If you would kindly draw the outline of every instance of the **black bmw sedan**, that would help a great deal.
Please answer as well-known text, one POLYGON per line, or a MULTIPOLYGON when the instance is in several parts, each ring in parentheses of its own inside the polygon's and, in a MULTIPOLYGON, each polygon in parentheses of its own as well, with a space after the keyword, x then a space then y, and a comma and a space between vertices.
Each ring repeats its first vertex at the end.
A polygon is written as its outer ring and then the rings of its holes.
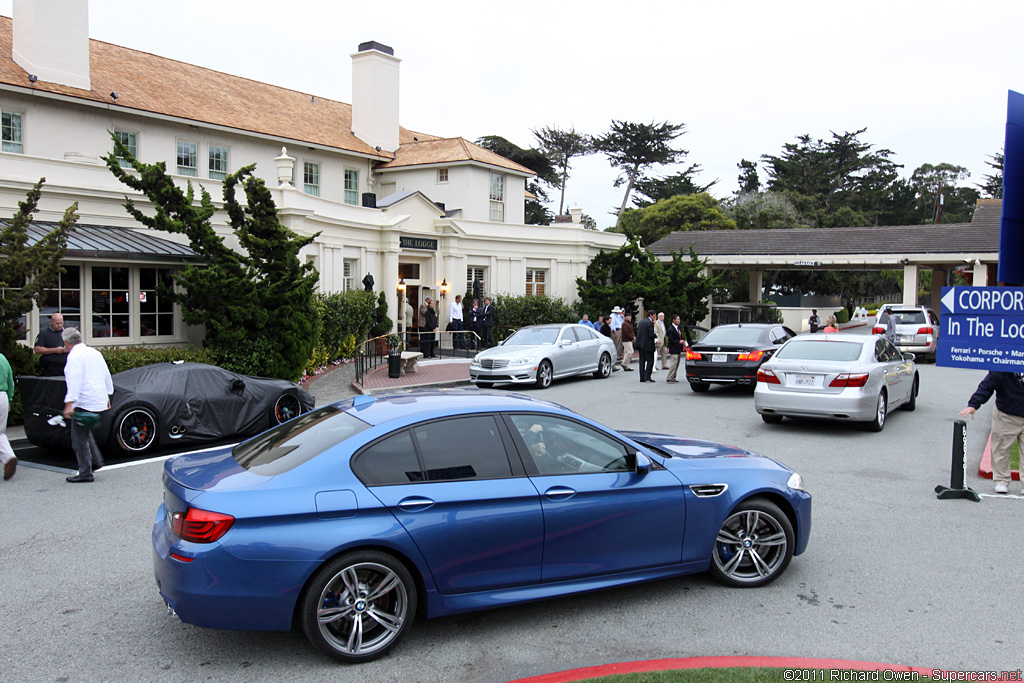
POLYGON ((756 384, 758 368, 786 341, 797 335, 792 330, 780 324, 762 323, 739 323, 714 327, 697 343, 691 346, 686 353, 685 367, 687 381, 694 392, 706 392, 712 384, 739 384, 752 386, 756 384))

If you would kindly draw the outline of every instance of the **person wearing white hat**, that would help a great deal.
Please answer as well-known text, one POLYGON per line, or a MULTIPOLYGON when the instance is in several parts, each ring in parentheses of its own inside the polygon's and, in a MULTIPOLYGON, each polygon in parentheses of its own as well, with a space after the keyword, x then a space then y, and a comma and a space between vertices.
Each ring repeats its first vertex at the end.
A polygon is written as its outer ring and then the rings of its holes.
POLYGON ((623 314, 624 312, 620 306, 615 306, 612 310, 609 325, 611 329, 613 342, 614 342, 617 355, 616 363, 621 364, 623 359, 622 326, 625 319, 623 314))

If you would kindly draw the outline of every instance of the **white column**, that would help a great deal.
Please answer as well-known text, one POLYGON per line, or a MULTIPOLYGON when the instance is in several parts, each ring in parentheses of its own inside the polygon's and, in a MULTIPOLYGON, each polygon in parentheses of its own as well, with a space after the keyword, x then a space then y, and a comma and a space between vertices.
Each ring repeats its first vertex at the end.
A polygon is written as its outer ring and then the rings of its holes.
POLYGON ((759 270, 751 270, 749 273, 749 301, 753 303, 760 303, 763 298, 763 271, 759 270))
POLYGON ((983 264, 980 259, 974 260, 973 275, 973 286, 987 286, 988 282, 987 277, 987 265, 983 264))
POLYGON ((917 306, 918 281, 918 266, 915 264, 906 264, 904 268, 903 305, 908 306, 917 306))
POLYGON ((384 251, 382 272, 378 282, 378 288, 386 293, 388 308, 388 316, 393 322, 392 332, 397 331, 397 322, 401 313, 398 309, 397 285, 398 281, 398 264, 399 256, 396 250, 384 251))
POLYGON ((941 309, 941 303, 942 287, 945 283, 946 275, 946 270, 942 269, 932 268, 932 283, 930 304, 930 308, 939 316, 941 309))
MULTIPOLYGON (((699 322, 698 324, 709 329, 711 328, 711 322, 712 318, 711 314, 713 305, 713 297, 709 295, 707 299, 708 314, 704 320, 699 322)), ((710 277, 712 273, 712 269, 706 266, 703 270, 703 277, 710 277)), ((678 310, 667 315, 675 315, 681 313, 678 310)))

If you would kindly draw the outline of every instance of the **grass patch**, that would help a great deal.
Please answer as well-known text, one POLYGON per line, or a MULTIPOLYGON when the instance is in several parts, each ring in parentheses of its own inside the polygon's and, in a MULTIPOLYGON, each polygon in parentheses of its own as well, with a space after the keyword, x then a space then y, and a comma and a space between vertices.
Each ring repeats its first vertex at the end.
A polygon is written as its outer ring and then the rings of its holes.
MULTIPOLYGON (((611 675, 607 677, 588 679, 579 683, 777 683, 796 681, 831 681, 834 670, 812 669, 799 669, 803 675, 794 677, 791 669, 777 668, 764 668, 738 667, 736 668, 718 668, 684 669, 611 675)), ((852 672, 847 676, 837 676, 836 680, 858 680, 861 674, 871 675, 873 672, 852 672)), ((921 676, 913 680, 931 680, 930 677, 921 676)), ((880 675, 880 681, 885 679, 880 675)))

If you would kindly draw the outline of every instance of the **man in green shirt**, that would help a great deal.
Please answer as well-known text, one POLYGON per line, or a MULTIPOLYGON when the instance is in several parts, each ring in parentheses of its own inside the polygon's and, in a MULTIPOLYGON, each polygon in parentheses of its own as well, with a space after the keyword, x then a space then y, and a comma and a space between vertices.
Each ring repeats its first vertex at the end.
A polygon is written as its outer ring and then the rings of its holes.
POLYGON ((10 401, 13 399, 15 387, 13 373, 10 365, 5 356, 0 353, 0 462, 3 466, 3 479, 8 481, 15 473, 18 462, 9 442, 6 432, 10 401))

